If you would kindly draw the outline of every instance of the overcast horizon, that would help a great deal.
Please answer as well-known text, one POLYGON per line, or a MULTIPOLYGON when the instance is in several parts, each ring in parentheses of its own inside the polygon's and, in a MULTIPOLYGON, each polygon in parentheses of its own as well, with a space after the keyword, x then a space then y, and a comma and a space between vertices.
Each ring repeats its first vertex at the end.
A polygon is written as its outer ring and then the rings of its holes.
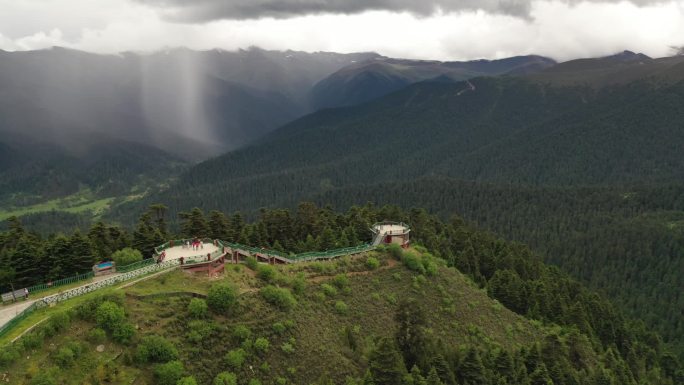
POLYGON ((431 0, 425 1, 393 0, 350 1, 334 0, 238 0, 225 2, 217 0, 0 0, 0 49, 7 51, 33 50, 59 46, 95 53, 148 52, 183 46, 195 50, 222 49, 232 51, 253 46, 269 50, 321 51, 347 53, 372 51, 390 57, 433 60, 453 60, 494 59, 519 55, 536 54, 562 61, 576 58, 604 56, 628 50, 658 57, 674 55, 672 47, 684 45, 684 1, 635 0, 631 1, 565 0, 431 0))

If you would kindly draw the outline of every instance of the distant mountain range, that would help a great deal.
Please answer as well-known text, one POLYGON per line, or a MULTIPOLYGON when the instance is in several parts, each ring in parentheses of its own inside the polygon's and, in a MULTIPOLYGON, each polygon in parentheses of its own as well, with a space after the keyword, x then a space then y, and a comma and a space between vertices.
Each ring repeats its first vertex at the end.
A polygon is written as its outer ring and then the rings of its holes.
POLYGON ((441 76, 458 80, 484 74, 530 71, 548 66, 552 60, 536 57, 525 57, 494 61, 448 63, 390 59, 374 53, 339 54, 322 52, 270 51, 254 48, 232 52, 219 50, 201 51, 175 49, 146 54, 128 52, 115 55, 100 55, 56 47, 51 49, 25 52, 0 52, 0 147, 4 149, 0 159, 0 200, 21 196, 20 202, 32 202, 61 196, 86 186, 95 191, 121 191, 110 186, 134 184, 133 170, 155 181, 175 171, 179 163, 200 161, 249 144, 280 126, 319 108, 358 103, 393 91, 412 83, 441 76), (135 149, 137 165, 129 164, 131 174, 98 168, 105 164, 119 164, 119 152, 101 149, 135 149), (357 80, 369 76, 392 78, 390 84, 357 80), (356 74, 349 84, 339 85, 341 74, 356 74), (84 175, 100 175, 94 181, 84 175), (88 165, 88 172, 80 172, 83 165, 88 165), (100 161, 91 162, 95 153, 100 161))
POLYGON ((459 81, 481 76, 493 76, 507 74, 516 75, 538 72, 552 66, 557 63, 551 59, 538 56, 520 56, 498 60, 479 60, 463 62, 449 62, 414 60, 404 60, 379 57, 345 67, 317 83, 311 91, 311 103, 317 109, 353 105, 369 101, 417 82, 428 80, 445 81, 459 81))
POLYGON ((332 188, 383 181, 403 180, 427 176, 440 176, 469 180, 530 185, 588 185, 661 183, 684 178, 684 158, 680 155, 684 144, 684 81, 684 56, 654 60, 637 55, 622 54, 617 56, 562 64, 532 75, 476 78, 466 82, 420 82, 365 104, 316 112, 284 126, 252 145, 197 165, 167 192, 153 199, 174 202, 185 209, 196 201, 193 197, 200 193, 208 206, 229 209, 257 208, 263 205, 288 205, 304 197, 332 188), (595 68, 600 68, 605 80, 623 73, 642 73, 641 77, 623 82, 596 82, 595 68))

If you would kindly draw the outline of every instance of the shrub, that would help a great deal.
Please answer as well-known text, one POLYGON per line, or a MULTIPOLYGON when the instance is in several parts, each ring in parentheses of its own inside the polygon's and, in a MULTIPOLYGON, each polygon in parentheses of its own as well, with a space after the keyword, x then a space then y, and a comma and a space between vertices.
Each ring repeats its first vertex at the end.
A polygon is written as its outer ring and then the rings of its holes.
POLYGON ((189 377, 184 377, 179 380, 176 384, 177 385, 198 385, 198 384, 195 378, 191 376, 187 376, 189 377))
POLYGON ((262 385, 261 381, 257 379, 250 379, 249 383, 247 384, 250 385, 262 385))
POLYGON ((394 243, 387 245, 387 249, 390 255, 394 258, 398 260, 401 260, 404 253, 404 251, 401 247, 401 246, 395 243, 394 243))
POLYGON ((421 258, 415 253, 410 251, 406 251, 408 252, 403 253, 402 261, 405 266, 410 270, 423 274, 425 273, 425 268, 422 263, 421 258))
POLYGON ((437 274, 437 264, 431 259, 433 258, 425 257, 424 255, 422 263, 425 270, 425 274, 429 276, 433 276, 437 274))
POLYGON ((295 324, 295 321, 288 319, 283 322, 283 325, 288 329, 290 329, 294 328, 295 324))
POLYGON ((69 340, 68 341, 64 343, 66 344, 64 346, 72 350, 73 354, 74 354, 74 358, 78 358, 83 352, 83 346, 79 341, 69 340))
POLYGON ((284 288, 280 288, 270 285, 262 288, 260 292, 263 298, 272 305, 276 306, 282 310, 288 310, 295 306, 297 302, 288 289, 284 288))
POLYGON ((99 328, 93 328, 88 334, 88 340, 93 343, 95 344, 99 344, 105 341, 106 339, 106 333, 103 329, 99 328))
POLYGON ((300 295, 304 293, 306 288, 307 284, 305 277, 303 273, 300 273, 292 280, 291 285, 293 290, 296 295, 300 295))
POLYGON ((71 320, 69 314, 65 311, 54 314, 54 315, 48 320, 42 328, 46 336, 50 337, 65 329, 69 326, 71 320))
POLYGON ((260 337, 255 340, 254 345, 255 350, 260 354, 262 354, 268 352, 270 345, 269 340, 264 337, 260 337))
POLYGON ((333 296, 337 295, 338 291, 337 290, 334 286, 327 284, 323 283, 321 286, 322 289, 324 294, 329 297, 333 297, 333 296))
POLYGON ((245 261, 246 265, 251 269, 255 271, 256 271, 259 265, 259 264, 256 258, 252 256, 248 256, 245 261))
POLYGON ((130 248, 124 248, 113 253, 111 257, 112 259, 118 267, 128 265, 137 262, 142 261, 143 257, 140 251, 130 248))
POLYGON ((185 371, 183 364, 179 361, 175 360, 177 361, 172 361, 162 364, 157 365, 154 371, 154 376, 156 380, 156 384, 163 385, 176 385, 181 378, 185 371))
POLYGON ((287 328, 286 327, 283 323, 279 322, 277 322, 272 325, 272 327, 273 331, 277 334, 281 334, 285 332, 287 328))
POLYGON ((288 342, 281 344, 281 350, 286 353, 289 354, 291 354, 295 352, 295 348, 294 345, 288 342))
POLYGON ((207 306, 212 309, 212 311, 219 313, 226 313, 233 309, 237 303, 237 292, 233 286, 226 284, 214 284, 209 290, 207 297, 207 306))
POLYGON ((246 326, 242 325, 237 325, 233 328, 232 335, 236 338, 241 342, 245 340, 250 338, 252 333, 250 329, 246 326))
POLYGON ((338 314, 346 314, 348 310, 348 306, 342 301, 337 301, 335 304, 335 309, 338 314))
POLYGON ((208 309, 208 306, 206 301, 202 299, 198 298, 193 298, 188 305, 188 311, 191 317, 198 319, 206 317, 208 309))
POLYGON ((135 357, 138 362, 157 362, 161 363, 170 361, 178 358, 178 353, 175 347, 171 343, 171 342, 160 336, 150 335, 143 338, 137 348, 135 357))
POLYGON ((229 351, 224 357, 227 365, 234 369, 239 369, 243 364, 246 359, 247 355, 246 351, 241 348, 237 348, 239 349, 234 349, 229 351))
POLYGON ((277 274, 277 272, 275 268, 269 265, 263 265, 263 264, 258 266, 257 271, 257 277, 265 281, 266 282, 272 283, 276 278, 277 274))
POLYGON ((115 303, 110 301, 104 301, 97 307, 96 314, 96 321, 99 326, 106 330, 112 331, 118 324, 124 322, 125 318, 125 313, 123 308, 115 303))
POLYGON ((379 268, 380 264, 379 260, 376 258, 372 257, 368 257, 365 263, 366 267, 371 270, 375 270, 375 269, 379 268))
POLYGON ((348 286, 349 284, 349 278, 344 274, 339 274, 334 277, 332 281, 333 285, 334 285, 340 289, 342 289, 348 286))
POLYGON ((189 330, 186 336, 190 341, 194 343, 198 343, 208 338, 209 338, 215 327, 213 323, 200 320, 193 320, 188 323, 188 328, 189 330))
POLYGON ((117 342, 121 344, 129 344, 135 334, 135 328, 128 322, 117 324, 112 332, 112 339, 117 342))
POLYGON ((0 368, 6 368, 16 360, 18 359, 20 355, 16 348, 12 346, 7 346, 0 350, 0 368))
POLYGON ((56 353, 54 358, 56 363, 61 367, 68 367, 72 365, 74 360, 75 356, 74 352, 68 347, 62 347, 56 353))
POLYGON ((42 345, 45 336, 41 333, 37 333, 33 332, 35 333, 30 333, 22 337, 20 341, 22 346, 24 350, 28 350, 37 348, 42 345))
POLYGON ((96 317, 96 313, 98 308, 103 302, 107 301, 112 302, 119 305, 122 305, 124 300, 124 294, 122 290, 117 292, 99 295, 89 299, 80 305, 76 307, 76 315, 80 318, 86 320, 90 320, 95 321, 96 317))
POLYGON ((58 373, 58 369, 54 367, 47 370, 40 371, 36 376, 32 378, 30 384, 33 385, 56 385, 57 383, 55 378, 58 373))
POLYGON ((215 378, 213 382, 213 385, 237 385, 237 379, 236 375, 230 372, 220 372, 215 378))

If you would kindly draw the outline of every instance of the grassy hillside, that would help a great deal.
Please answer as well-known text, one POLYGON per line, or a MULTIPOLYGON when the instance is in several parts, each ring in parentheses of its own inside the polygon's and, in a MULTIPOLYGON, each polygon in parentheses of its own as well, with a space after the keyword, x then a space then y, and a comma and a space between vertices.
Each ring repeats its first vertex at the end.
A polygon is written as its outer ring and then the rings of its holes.
MULTIPOLYGON (((423 247, 408 251, 392 248, 352 258, 284 266, 260 265, 249 259, 247 265, 228 265, 225 273, 219 276, 192 275, 177 270, 130 285, 75 299, 45 311, 51 317, 0 355, 0 377, 10 384, 271 384, 363 384, 370 380, 379 385, 420 382, 425 376, 437 384, 549 383, 599 383, 603 380, 631 384, 638 370, 641 382, 671 384, 678 363, 657 358, 659 353, 649 352, 623 360, 615 346, 608 346, 577 328, 528 320, 491 298, 507 292, 493 286, 484 291, 469 278, 428 253, 423 247), (659 372, 645 359, 654 353, 653 359, 674 365, 659 372)), ((630 349, 644 349, 636 340, 630 349)))
MULTIPOLYGON (((267 302, 258 291, 269 284, 243 265, 230 267, 224 276, 217 278, 190 275, 176 271, 106 295, 109 299, 121 303, 126 310, 128 322, 136 327, 136 342, 148 335, 162 336, 174 344, 187 374, 192 374, 201 383, 210 383, 219 372, 232 369, 225 357, 229 351, 250 345, 244 362, 239 369, 232 368, 242 384, 255 377, 264 383, 313 384, 328 378, 339 384, 346 377, 363 377, 369 355, 379 337, 392 337, 397 327, 395 315, 399 302, 409 297, 419 298, 427 317, 426 330, 429 336, 449 346, 464 348, 473 346, 486 351, 502 348, 512 353, 524 346, 531 346, 555 330, 529 321, 505 308, 455 270, 442 265, 434 276, 424 276, 411 271, 387 255, 375 254, 355 259, 344 259, 331 263, 318 263, 280 267, 272 280, 286 286, 302 277, 307 287, 296 298, 297 304, 286 311, 267 302), (240 293, 238 304, 229 314, 212 314, 206 319, 196 320, 188 313, 189 293, 205 296, 211 287, 222 283, 234 284, 240 293), (262 353, 256 353, 253 343, 257 337, 268 339, 270 347, 262 353), (235 337, 237 326, 249 329, 249 338, 235 337), (377 269, 369 269, 368 258, 377 258, 381 264, 377 269)), ((92 335, 96 324, 79 316, 93 299, 72 308, 68 328, 44 336, 43 342, 31 341, 36 338, 29 335, 24 343, 30 360, 19 360, 2 370, 11 384, 35 384, 49 372, 57 383, 73 384, 96 383, 156 383, 152 370, 134 362, 135 346, 116 343, 108 338, 100 340, 92 335), (80 351, 72 361, 60 354, 65 347, 80 351), (104 344, 104 352, 97 352, 96 346, 104 344)), ((596 357, 591 354, 585 358, 595 361, 596 357)))

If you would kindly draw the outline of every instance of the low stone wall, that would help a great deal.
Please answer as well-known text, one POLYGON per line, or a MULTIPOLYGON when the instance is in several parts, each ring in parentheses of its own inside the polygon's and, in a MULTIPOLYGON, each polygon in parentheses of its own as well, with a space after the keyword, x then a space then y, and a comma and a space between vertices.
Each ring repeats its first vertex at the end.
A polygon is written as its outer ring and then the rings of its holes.
POLYGON ((179 264, 178 260, 169 260, 171 261, 148 265, 139 269, 124 273, 87 285, 65 291, 61 293, 46 297, 41 300, 36 302, 37 307, 51 306, 57 303, 88 293, 95 291, 99 289, 117 284, 139 276, 173 267, 179 264))

